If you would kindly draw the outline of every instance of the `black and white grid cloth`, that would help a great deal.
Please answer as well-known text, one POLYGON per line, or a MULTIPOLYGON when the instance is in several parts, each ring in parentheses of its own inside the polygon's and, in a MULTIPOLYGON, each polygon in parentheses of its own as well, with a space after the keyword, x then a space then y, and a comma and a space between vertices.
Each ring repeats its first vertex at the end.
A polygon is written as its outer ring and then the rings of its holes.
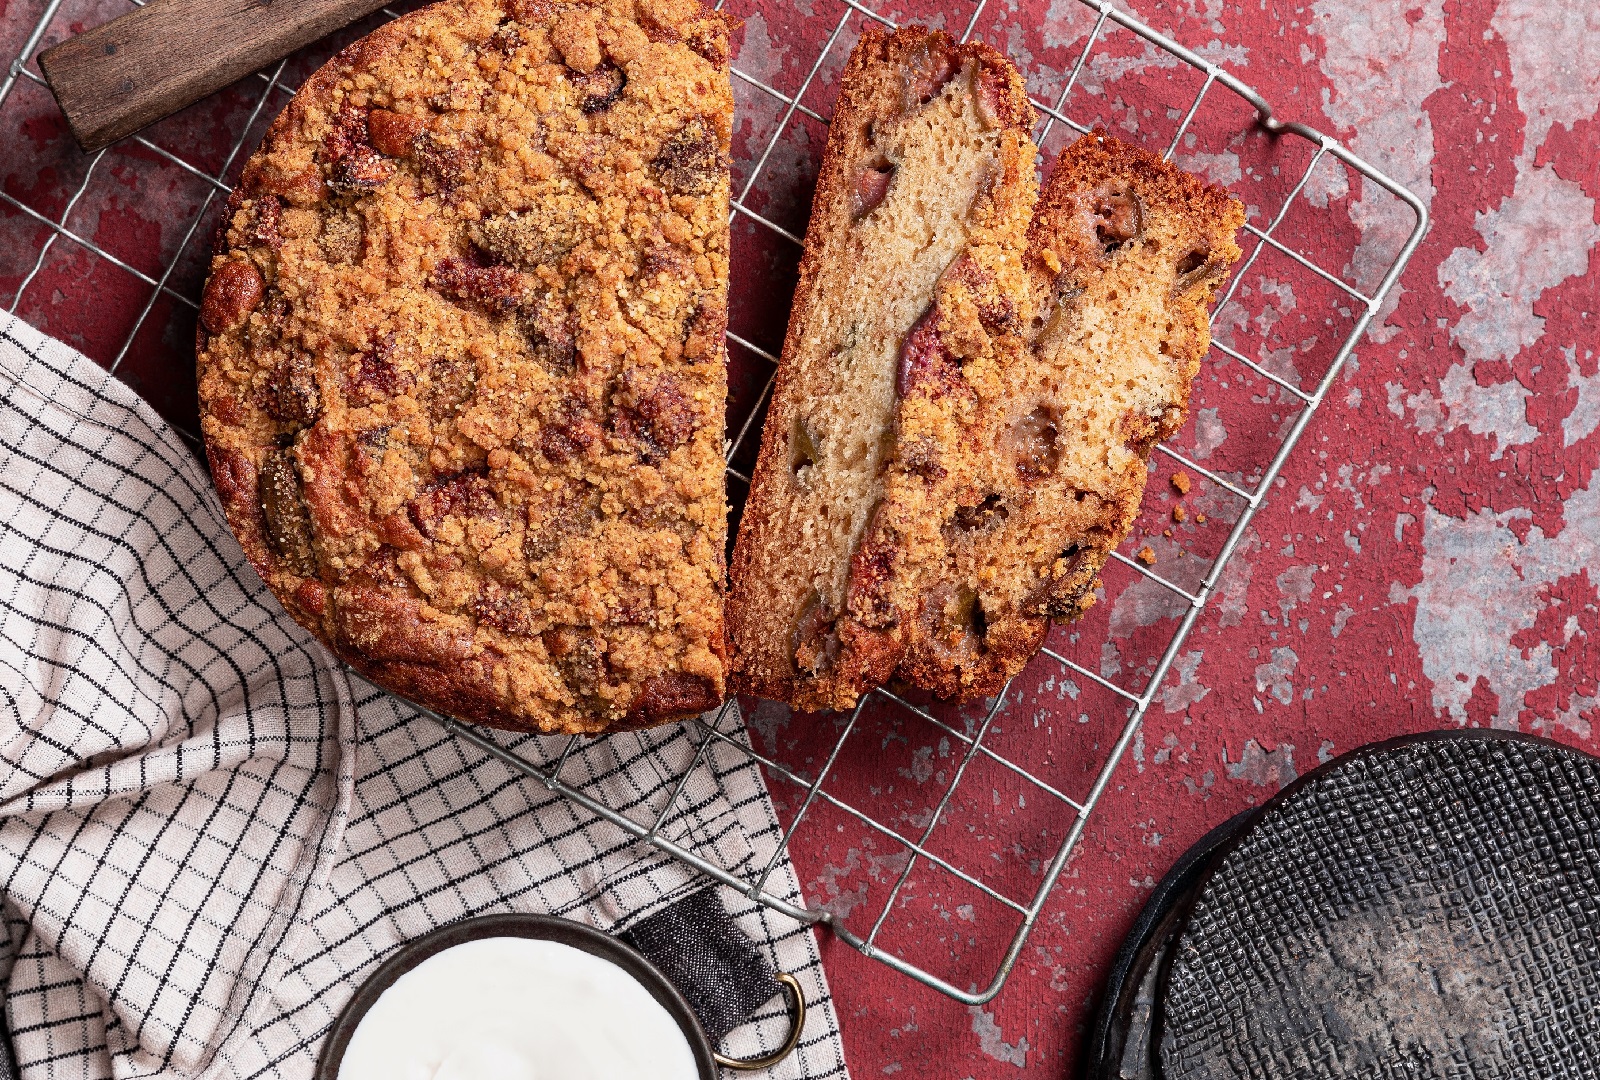
MULTIPOLYGON (((196 455, 134 393, 77 352, 0 313, 0 877, 8 942, 0 947, 0 975, 14 1047, 23 1079, 166 1076, 309 1078, 324 1034, 356 985, 402 942, 471 914, 508 910, 556 913, 611 931, 632 925, 704 885, 692 873, 356 679, 285 615, 241 555, 196 455)), ((714 742, 684 791, 680 832, 725 865, 768 858, 782 837, 761 777, 751 760, 714 742)), ((777 1077, 846 1077, 837 1025, 811 932, 725 891, 729 911, 774 967, 797 975, 812 1009, 798 1051, 771 1072, 777 1077)), ((680 725, 586 742, 563 771, 630 815, 659 810, 693 757, 694 744, 680 725)), ((745 1057, 777 1048, 788 1028, 781 994, 725 1039, 723 1051, 745 1057)), ((523 756, 548 760, 565 740, 505 737, 523 756)), ((799 884, 785 857, 773 881, 797 900, 799 884)))

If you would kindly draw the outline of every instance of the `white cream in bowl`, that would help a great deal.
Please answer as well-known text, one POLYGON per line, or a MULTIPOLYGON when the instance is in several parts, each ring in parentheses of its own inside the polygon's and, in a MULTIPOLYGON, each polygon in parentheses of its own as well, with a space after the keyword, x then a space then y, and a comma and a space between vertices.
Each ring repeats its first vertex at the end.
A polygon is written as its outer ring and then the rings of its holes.
POLYGON ((657 1080, 696 1080, 699 1076, 688 1040, 671 1014, 633 977, 610 961, 553 941, 516 937, 494 937, 465 942, 435 954, 398 978, 362 1017, 341 1059, 338 1080, 620 1080, 647 1077, 657 1080))

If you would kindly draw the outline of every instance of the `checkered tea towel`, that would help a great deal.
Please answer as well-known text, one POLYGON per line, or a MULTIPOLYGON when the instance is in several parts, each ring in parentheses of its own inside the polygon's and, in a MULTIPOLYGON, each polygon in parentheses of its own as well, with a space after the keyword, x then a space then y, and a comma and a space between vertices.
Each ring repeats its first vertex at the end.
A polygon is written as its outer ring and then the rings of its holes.
MULTIPOLYGON (((0 314, 0 876, 8 941, 0 949, 0 980, 21 1077, 310 1077, 323 1036, 360 981, 400 944, 442 924, 481 912, 553 912, 611 931, 629 927, 705 884, 691 873, 389 696, 349 676, 285 615, 236 547, 197 455, 129 389, 80 354, 0 314)), ((739 751, 713 742, 681 793, 671 832, 722 865, 764 865, 782 837, 759 772, 739 751)), ((561 776, 640 821, 661 811, 695 758, 689 727, 674 726, 576 743, 561 776)), ((838 1028, 811 933, 725 891, 729 911, 774 967, 799 977, 812 1010, 799 1050, 772 1072, 775 1077, 845 1077, 838 1028)), ((722 1043, 725 1052, 746 1057, 776 1048, 787 1029, 785 1000, 777 995, 722 1043)), ((503 745, 539 762, 560 754, 567 740, 495 735, 503 745)), ((774 881, 798 899, 793 866, 781 858, 774 881)))

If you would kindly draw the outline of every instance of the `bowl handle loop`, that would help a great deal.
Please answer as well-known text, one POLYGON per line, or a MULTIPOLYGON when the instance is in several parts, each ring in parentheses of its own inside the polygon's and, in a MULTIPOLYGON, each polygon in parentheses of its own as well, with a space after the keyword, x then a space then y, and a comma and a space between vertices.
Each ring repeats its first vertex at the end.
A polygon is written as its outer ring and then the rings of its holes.
POLYGON ((781 1047, 771 1054, 757 1058, 740 1059, 730 1058, 713 1051, 713 1057, 719 1065, 732 1070, 743 1071, 753 1071, 769 1068, 787 1057, 798 1044, 806 1020, 806 1005, 800 983, 788 972, 777 972, 775 977, 782 986, 791 1004, 791 1028, 781 1047))

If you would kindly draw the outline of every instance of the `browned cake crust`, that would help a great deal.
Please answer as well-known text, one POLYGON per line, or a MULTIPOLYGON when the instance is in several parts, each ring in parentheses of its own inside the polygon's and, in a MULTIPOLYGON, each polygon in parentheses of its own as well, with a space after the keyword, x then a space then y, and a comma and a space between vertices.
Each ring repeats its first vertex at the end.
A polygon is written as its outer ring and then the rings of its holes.
POLYGON ((293 617, 374 681, 431 707, 470 720, 519 730, 577 732, 655 723, 704 711, 724 698, 723 554, 726 530, 723 458, 731 93, 728 77, 728 20, 690 0, 445 0, 385 25, 319 69, 272 125, 227 207, 202 304, 197 366, 207 455, 230 522, 249 559, 293 617))
POLYGON ((945 566, 923 590, 929 600, 918 614, 925 633, 911 635, 896 675, 944 697, 963 699, 996 694, 1042 646, 1050 621, 1069 621, 1093 605, 1100 570, 1139 514, 1151 449, 1184 425, 1192 381, 1210 344, 1207 308, 1240 252, 1233 238, 1245 220, 1243 206, 1232 196, 1142 150, 1095 131, 1060 153, 1029 227, 1028 263, 1034 315, 1021 339, 1008 342, 1011 359, 996 382, 979 388, 978 459, 946 525, 945 566))
POLYGON ((998 371, 1003 339, 1024 328, 1028 287, 1022 256, 1035 190, 1031 106, 1014 65, 984 43, 956 45, 945 34, 911 26, 889 34, 868 25, 845 68, 813 205, 796 295, 748 502, 734 555, 729 617, 737 688, 807 708, 842 708, 891 676, 904 653, 921 563, 938 556, 950 469, 980 405, 970 386, 973 371, 998 371))
POLYGON ((893 35, 867 33, 847 66, 806 241, 801 280, 735 555, 729 614, 736 688, 808 708, 845 708, 892 677, 959 700, 995 693, 1038 650, 1051 619, 1072 619, 1092 603, 1097 573, 1138 512, 1150 448, 1183 424, 1190 382, 1209 343, 1204 309, 1238 252, 1232 238, 1244 217, 1236 200, 1152 156, 1096 133, 1063 152, 1035 215, 1029 109, 1011 65, 981 45, 957 48, 941 35, 910 27, 893 35), (904 88, 925 84, 928 69, 962 71, 930 103, 904 88), (943 134, 940 154, 920 156, 905 132, 923 124, 943 134), (917 211, 898 222, 879 220, 900 197, 917 211), (868 175, 876 160, 890 175, 885 194, 868 175))

